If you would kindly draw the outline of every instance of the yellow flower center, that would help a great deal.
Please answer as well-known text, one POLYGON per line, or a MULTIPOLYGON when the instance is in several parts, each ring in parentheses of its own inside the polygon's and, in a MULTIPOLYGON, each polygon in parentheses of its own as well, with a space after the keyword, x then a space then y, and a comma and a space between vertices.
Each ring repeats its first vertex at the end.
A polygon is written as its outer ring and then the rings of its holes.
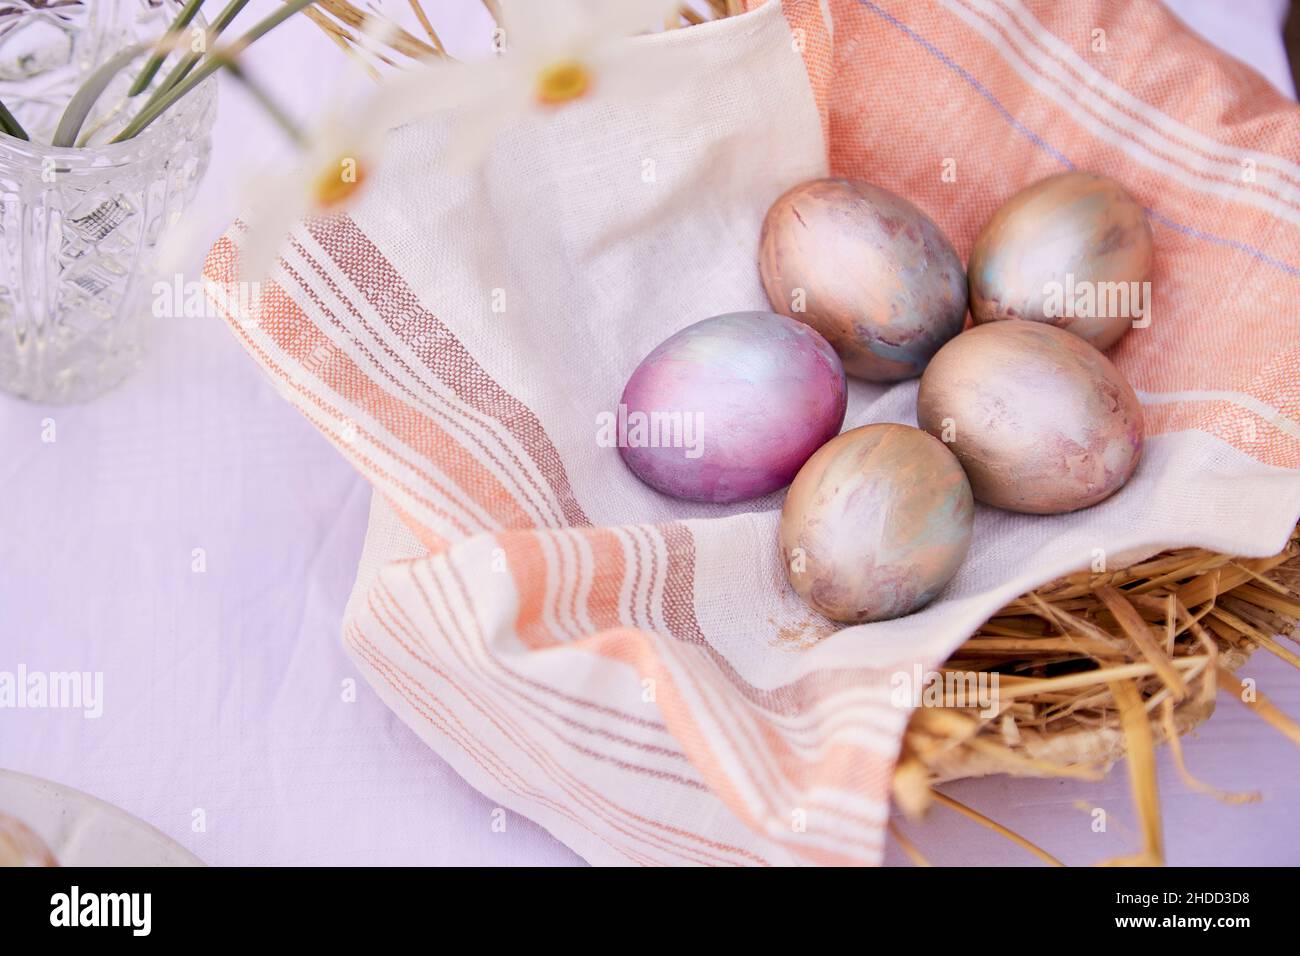
POLYGON ((322 167, 315 179, 312 192, 313 199, 318 208, 325 210, 332 210, 350 200, 361 187, 365 179, 365 171, 355 157, 342 156, 333 164, 322 167))
POLYGON ((536 94, 539 102, 549 106, 559 105, 582 97, 590 89, 592 78, 586 66, 577 60, 562 60, 544 68, 538 73, 536 94))

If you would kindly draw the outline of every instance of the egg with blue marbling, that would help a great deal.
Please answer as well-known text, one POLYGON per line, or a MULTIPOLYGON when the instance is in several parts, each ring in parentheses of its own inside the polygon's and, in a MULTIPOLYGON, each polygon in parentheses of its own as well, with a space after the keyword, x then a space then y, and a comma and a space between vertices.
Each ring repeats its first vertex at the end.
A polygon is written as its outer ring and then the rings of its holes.
POLYGON ((823 179, 800 184, 779 197, 767 212, 760 239, 759 270, 772 308, 815 327, 838 352, 849 375, 877 382, 897 381, 919 375, 934 352, 963 328, 967 305, 967 283, 962 264, 948 239, 919 208, 889 191, 864 182, 844 179, 823 179))
POLYGON ((1134 323, 1150 319, 1150 286, 1147 280, 1153 261, 1153 236, 1145 210, 1119 183, 1105 176, 1074 170, 1043 179, 1015 194, 996 211, 976 239, 968 263, 971 315, 976 324, 1007 320, 1037 321, 1057 326, 1104 350, 1117 342, 1134 323))

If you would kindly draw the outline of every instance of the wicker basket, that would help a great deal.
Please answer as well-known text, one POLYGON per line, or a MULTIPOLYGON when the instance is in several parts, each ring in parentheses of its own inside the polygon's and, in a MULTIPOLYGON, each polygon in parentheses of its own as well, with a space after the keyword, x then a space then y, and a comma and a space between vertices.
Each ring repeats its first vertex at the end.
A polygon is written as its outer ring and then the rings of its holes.
MULTIPOLYGON (((903 811, 914 818, 935 798, 1023 843, 1015 835, 930 789, 942 781, 993 774, 1099 779, 1126 753, 1146 840, 1143 852, 1125 862, 1162 863, 1153 755, 1156 743, 1172 742, 1177 763, 1188 780, 1177 738, 1211 716, 1219 693, 1231 695, 1300 745, 1300 726, 1274 708, 1263 694, 1243 686, 1234 674, 1254 651, 1261 648, 1300 668, 1300 655, 1283 641, 1295 640, 1300 616, 1300 526, 1281 553, 1266 559, 1242 559, 1197 549, 1173 550, 1112 574, 1072 574, 1022 596, 999 611, 954 653, 944 668, 957 672, 997 672, 1000 690, 996 716, 982 716, 974 710, 927 708, 916 709, 908 727, 894 781, 895 800, 903 811)), ((1222 794, 1192 780, 1197 787, 1236 802, 1250 796, 1222 794)))

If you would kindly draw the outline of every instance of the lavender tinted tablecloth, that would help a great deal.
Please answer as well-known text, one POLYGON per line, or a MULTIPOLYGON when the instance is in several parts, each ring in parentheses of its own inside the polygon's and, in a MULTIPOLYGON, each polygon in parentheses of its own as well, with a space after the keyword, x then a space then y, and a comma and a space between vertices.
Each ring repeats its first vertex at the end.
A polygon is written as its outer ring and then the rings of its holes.
MULTIPOLYGON (((540 828, 497 809, 463 782, 372 695, 343 656, 337 630, 365 531, 370 489, 313 429, 276 395, 216 318, 159 321, 155 349, 142 373, 111 395, 83 407, 51 409, 0 398, 0 669, 103 671, 104 715, 89 721, 73 710, 0 710, 0 766, 50 778, 121 805, 213 864, 572 864, 579 860, 540 828), (48 417, 57 425, 57 442, 40 441, 48 417), (202 548, 206 571, 193 571, 195 548, 202 548)), ((1163 751, 1160 773, 1171 864, 1300 863, 1300 827, 1290 809, 1300 795, 1300 765, 1291 744, 1228 701, 1187 746, 1188 761, 1201 777, 1221 787, 1263 790, 1263 803, 1229 808, 1184 787, 1163 751)), ((1138 827, 1122 771, 1099 784, 995 778, 949 785, 951 795, 1010 825, 1070 863, 1087 863, 1133 849, 1138 827), (1092 833, 1090 814, 1077 807, 1107 807, 1112 823, 1105 834, 1092 833)), ((213 238, 239 208, 238 185, 250 170, 275 158, 280 139, 236 87, 224 88, 213 163, 195 215, 201 238, 213 238)), ((1284 0, 1179 0, 1169 5, 1202 33, 1292 93, 1278 31, 1284 0)), ((935 863, 1014 864, 1031 860, 1009 844, 940 809, 923 825, 905 829, 935 863)), ((293 80, 334 49, 316 30, 298 23, 255 52, 259 75, 283 88, 305 113, 319 97, 293 80)), ((479 4, 442 4, 440 33, 454 50, 470 51, 488 34, 479 4)), ((1300 714, 1300 675, 1261 653, 1246 669, 1284 710, 1300 714)), ((204 242, 196 242, 186 279, 197 279, 204 242)), ((892 845, 886 860, 906 862, 892 845)))

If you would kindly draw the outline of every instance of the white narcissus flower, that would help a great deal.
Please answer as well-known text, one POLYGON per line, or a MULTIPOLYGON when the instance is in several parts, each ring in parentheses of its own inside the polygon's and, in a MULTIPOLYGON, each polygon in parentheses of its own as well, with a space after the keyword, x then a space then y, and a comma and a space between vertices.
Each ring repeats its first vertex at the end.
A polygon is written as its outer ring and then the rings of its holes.
MULTIPOLYGON (((294 224, 305 218, 343 213, 355 203, 378 164, 385 135, 391 128, 427 115, 428 109, 409 97, 399 103, 400 91, 372 84, 367 77, 368 96, 350 95, 342 81, 332 99, 334 106, 301 141, 302 155, 300 162, 286 173, 261 177, 250 184, 246 198, 245 231, 236 238, 240 254, 240 275, 244 282, 259 282, 269 274, 294 224)), ((397 29, 391 21, 372 18, 365 22, 360 44, 367 50, 382 50, 397 29)), ((360 75, 359 69, 347 71, 351 78, 360 75)), ((354 67, 363 61, 349 60, 354 67)))
POLYGON ((630 36, 662 28, 670 20, 676 19, 683 0, 509 0, 502 12, 503 24, 493 37, 497 55, 479 62, 439 62, 393 80, 394 88, 403 90, 389 100, 396 106, 409 96, 417 98, 430 113, 454 108, 450 142, 441 164, 451 172, 465 172, 480 164, 497 133, 531 112, 541 115, 590 96, 631 102, 652 87, 665 85, 681 65, 667 62, 665 50, 655 50, 655 57, 637 57, 620 41, 630 36))
POLYGON ((433 61, 387 78, 359 108, 334 112, 305 142, 305 162, 291 175, 266 178, 257 186, 245 232, 239 240, 242 279, 256 282, 268 274, 293 224, 303 218, 343 213, 355 202, 378 162, 385 133, 390 129, 449 109, 454 110, 451 141, 442 164, 452 171, 466 171, 480 163, 497 132, 532 111, 544 113, 591 95, 630 100, 673 73, 673 64, 632 58, 618 40, 661 27, 680 10, 681 0, 512 0, 503 12, 504 26, 494 35, 501 53, 479 62, 433 61))
POLYGON ((260 281, 269 273, 293 225, 304 218, 342 212, 354 201, 369 174, 376 154, 374 139, 357 135, 356 127, 345 127, 332 117, 308 139, 305 160, 290 173, 262 178, 253 183, 247 197, 246 230, 236 238, 240 253, 240 274, 245 281, 260 281))

